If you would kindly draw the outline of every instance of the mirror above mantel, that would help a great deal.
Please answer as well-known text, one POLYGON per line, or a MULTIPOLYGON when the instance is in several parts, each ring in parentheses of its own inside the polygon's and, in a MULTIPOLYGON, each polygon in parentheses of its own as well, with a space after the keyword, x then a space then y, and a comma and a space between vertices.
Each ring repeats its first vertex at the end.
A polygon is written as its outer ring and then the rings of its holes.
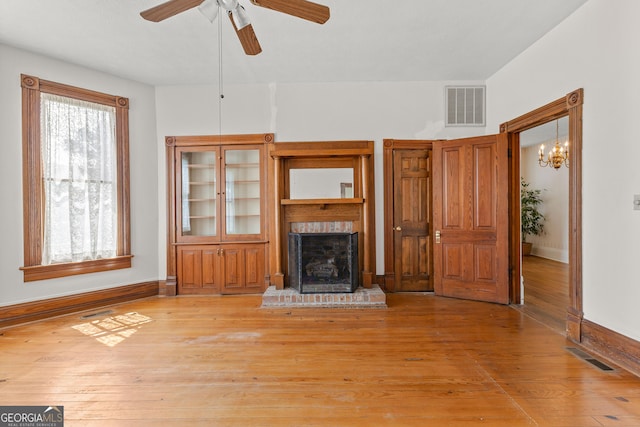
POLYGON ((353 193, 354 171, 350 166, 349 168, 319 168, 289 169, 289 199, 293 200, 304 199, 316 199, 353 198, 353 193))
POLYGON ((282 159, 283 187, 282 198, 291 202, 315 200, 350 199, 361 196, 362 165, 359 156, 322 156, 316 157, 299 157, 293 156, 282 159))

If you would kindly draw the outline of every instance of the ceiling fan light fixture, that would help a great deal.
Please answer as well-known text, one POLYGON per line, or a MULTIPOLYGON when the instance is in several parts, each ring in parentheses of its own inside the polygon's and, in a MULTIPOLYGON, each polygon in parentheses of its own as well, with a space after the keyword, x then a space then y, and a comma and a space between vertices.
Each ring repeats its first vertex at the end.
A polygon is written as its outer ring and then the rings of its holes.
POLYGON ((198 6, 198 10, 211 22, 215 20, 218 14, 218 8, 219 10, 218 2, 214 0, 205 0, 198 6))
POLYGON ((251 23, 247 14, 243 6, 238 4, 235 10, 229 12, 232 16, 232 18, 237 29, 237 31, 247 26, 251 23))

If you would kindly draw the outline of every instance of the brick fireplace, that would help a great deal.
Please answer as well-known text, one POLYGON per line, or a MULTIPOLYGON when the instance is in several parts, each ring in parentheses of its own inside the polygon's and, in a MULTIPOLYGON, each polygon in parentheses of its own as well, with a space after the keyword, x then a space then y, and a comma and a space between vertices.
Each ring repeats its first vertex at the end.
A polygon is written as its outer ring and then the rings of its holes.
MULTIPOLYGON (((355 288, 371 289, 374 285, 375 273, 375 236, 374 211, 375 201, 373 169, 373 141, 326 141, 322 142, 297 142, 275 143, 270 146, 269 157, 269 168, 274 178, 270 201, 271 232, 270 251, 271 268, 269 277, 270 285, 279 291, 290 288, 289 254, 289 233, 356 233, 354 265, 355 288), (342 181, 338 193, 323 191, 328 188, 339 189, 330 172, 335 170, 350 170, 349 192, 342 192, 342 181), (305 192, 292 191, 293 182, 301 184, 300 171, 312 169, 315 175, 325 169, 325 179, 307 180, 304 186, 305 192)), ((298 266, 298 272, 302 271, 303 266, 298 266)), ((339 294, 345 290, 336 290, 339 294)))

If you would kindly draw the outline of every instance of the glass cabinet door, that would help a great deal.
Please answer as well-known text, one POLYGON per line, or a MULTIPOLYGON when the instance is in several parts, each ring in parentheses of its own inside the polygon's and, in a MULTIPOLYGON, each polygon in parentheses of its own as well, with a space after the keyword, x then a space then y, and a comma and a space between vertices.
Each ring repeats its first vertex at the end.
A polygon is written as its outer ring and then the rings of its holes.
POLYGON ((225 210, 225 224, 224 232, 226 236, 257 235, 262 234, 261 223, 262 206, 261 193, 261 161, 262 155, 261 147, 253 148, 228 148, 224 150, 225 210))
POLYGON ((198 237, 211 237, 217 235, 217 215, 216 217, 218 199, 217 194, 217 151, 209 149, 190 148, 181 150, 176 158, 180 161, 179 168, 180 184, 177 190, 180 204, 177 214, 179 236, 186 237, 181 240, 193 240, 198 237))

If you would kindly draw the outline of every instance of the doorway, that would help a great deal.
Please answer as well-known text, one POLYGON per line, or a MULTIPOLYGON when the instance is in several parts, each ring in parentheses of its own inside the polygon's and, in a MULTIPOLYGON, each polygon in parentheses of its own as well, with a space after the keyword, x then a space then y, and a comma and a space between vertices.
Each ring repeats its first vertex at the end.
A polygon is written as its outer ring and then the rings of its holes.
POLYGON ((450 140, 404 140, 384 140, 384 155, 385 257, 385 289, 390 292, 407 291, 434 291, 436 295, 506 304, 509 303, 509 279, 508 162, 507 153, 508 139, 505 133, 450 140))
MULTIPOLYGON (((580 342, 582 333, 581 329, 583 317, 582 286, 582 157, 582 123, 583 89, 578 89, 539 108, 500 125, 500 133, 507 139, 508 163, 508 250, 508 303, 515 304, 519 303, 522 297, 521 282, 522 269, 521 264, 520 185, 520 136, 521 132, 568 115, 568 126, 569 144, 571 151, 571 166, 569 170, 569 231, 568 246, 569 250, 568 277, 568 286, 569 302, 566 312, 565 332, 569 339, 580 342)), ((393 219, 393 186, 388 184, 392 177, 393 154, 394 148, 423 148, 416 144, 423 144, 425 149, 433 149, 432 145, 435 141, 404 141, 385 139, 383 148, 384 176, 384 230, 384 242, 392 242, 394 230, 393 219)), ((392 292, 396 290, 393 245, 385 250, 385 290, 392 292)))
POLYGON ((434 291, 432 240, 432 186, 431 163, 432 141, 406 141, 386 139, 384 143, 385 241, 392 242, 385 251, 385 290, 389 292, 430 292, 434 291))
MULTIPOLYGON (((547 160, 547 153, 557 145, 563 150, 568 139, 568 116, 564 116, 520 133, 520 175, 529 193, 525 200, 536 199, 536 194, 541 201, 536 210, 543 216, 541 223, 543 229, 538 232, 538 227, 529 220, 526 231, 523 226, 523 240, 532 247, 530 254, 523 250, 521 261, 522 274, 521 301, 517 308, 560 333, 564 333, 566 318, 566 310, 569 305, 568 263, 569 259, 568 251, 569 193, 569 162, 564 162, 556 167, 547 160), (540 149, 545 153, 540 161, 540 149)), ((537 215, 527 215, 530 220, 537 215)))
POLYGON ((520 141, 521 133, 527 130, 562 117, 568 116, 568 141, 570 149, 570 157, 568 199, 569 224, 568 243, 568 296, 569 302, 566 312, 565 332, 568 338, 579 342, 581 338, 581 327, 583 316, 582 287, 582 165, 582 111, 584 95, 583 89, 578 89, 563 97, 537 109, 500 125, 500 132, 507 134, 509 141, 509 151, 511 155, 509 166, 510 190, 510 292, 512 303, 519 303, 522 297, 521 280, 522 273, 521 262, 520 198, 519 193, 521 172, 520 163, 520 141))

